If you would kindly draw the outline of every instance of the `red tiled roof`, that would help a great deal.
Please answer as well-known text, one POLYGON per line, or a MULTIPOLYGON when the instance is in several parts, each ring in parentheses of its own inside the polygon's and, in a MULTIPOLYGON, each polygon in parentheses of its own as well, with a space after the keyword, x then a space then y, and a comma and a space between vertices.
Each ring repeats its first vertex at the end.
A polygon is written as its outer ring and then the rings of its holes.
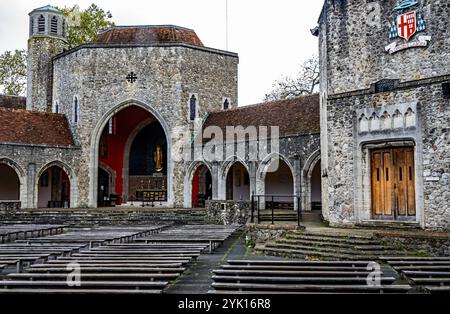
POLYGON ((113 27, 98 35, 95 44, 145 44, 168 43, 183 43, 203 47, 203 44, 194 31, 192 30, 176 26, 169 25, 167 26, 119 26, 113 27))
POLYGON ((68 146, 73 145, 73 139, 66 117, 61 114, 38 112, 29 111, 20 109, 16 110, 12 109, 0 108, 0 143, 37 144, 68 146))
POLYGON ((237 107, 232 109, 214 112, 210 113, 203 127, 214 126, 220 126, 225 133, 225 126, 241 126, 245 127, 252 126, 269 126, 279 126, 279 135, 283 136, 301 134, 309 134, 320 133, 320 107, 319 94, 308 96, 302 96, 290 99, 283 100, 264 103, 254 105, 237 107))
POLYGON ((26 97, 16 96, 4 95, 0 95, 0 107, 16 109, 26 109, 26 97))

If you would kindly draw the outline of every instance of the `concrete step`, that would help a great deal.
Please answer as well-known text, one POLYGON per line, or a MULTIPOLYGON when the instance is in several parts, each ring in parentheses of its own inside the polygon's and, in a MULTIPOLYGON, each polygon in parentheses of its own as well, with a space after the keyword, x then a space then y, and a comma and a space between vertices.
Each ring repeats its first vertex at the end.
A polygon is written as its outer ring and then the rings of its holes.
POLYGON ((304 240, 280 239, 275 242, 282 244, 293 245, 306 245, 316 247, 328 247, 338 249, 342 248, 366 250, 383 250, 385 249, 390 250, 394 248, 377 243, 371 244, 358 244, 343 242, 322 241, 314 240, 304 240))
POLYGON ((353 248, 354 249, 348 248, 339 248, 323 246, 300 245, 296 244, 292 245, 293 244, 285 244, 276 242, 274 243, 266 243, 265 248, 276 248, 290 250, 307 250, 317 252, 327 253, 331 253, 338 252, 339 254, 360 255, 370 254, 371 255, 382 256, 387 254, 392 255, 399 255, 395 249, 391 248, 387 248, 375 250, 369 250, 353 248))
POLYGON ((378 257, 375 255, 370 255, 366 254, 362 255, 354 254, 345 254, 326 252, 322 252, 314 250, 309 249, 299 250, 294 250, 278 248, 264 247, 262 248, 255 248, 255 252, 260 254, 276 256, 293 258, 308 259, 317 259, 340 260, 367 259, 375 260, 378 257))
POLYGON ((322 242, 339 243, 343 243, 355 245, 375 245, 380 244, 380 241, 370 238, 348 237, 335 236, 319 235, 313 235, 290 232, 285 235, 285 239, 296 240, 300 240, 322 242))

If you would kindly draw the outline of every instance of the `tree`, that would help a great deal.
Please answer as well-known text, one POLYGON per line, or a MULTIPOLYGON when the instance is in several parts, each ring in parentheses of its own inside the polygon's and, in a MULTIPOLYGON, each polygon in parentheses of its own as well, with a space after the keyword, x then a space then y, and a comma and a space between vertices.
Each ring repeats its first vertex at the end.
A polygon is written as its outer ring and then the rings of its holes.
POLYGON ((107 28, 116 25, 112 20, 112 15, 110 11, 106 11, 94 4, 92 4, 85 10, 81 12, 78 6, 59 8, 67 18, 68 24, 67 41, 68 39, 69 49, 83 44, 94 42, 96 40, 97 34, 107 28))
POLYGON ((0 55, 0 81, 1 93, 9 95, 23 95, 26 89, 27 75, 26 66, 27 62, 27 58, 25 50, 15 50, 15 52, 7 51, 0 55))
POLYGON ((271 101, 291 98, 303 95, 309 95, 316 92, 319 84, 319 62, 317 56, 313 56, 305 61, 302 65, 296 77, 284 77, 273 84, 272 89, 269 93, 264 96, 264 101, 271 101))

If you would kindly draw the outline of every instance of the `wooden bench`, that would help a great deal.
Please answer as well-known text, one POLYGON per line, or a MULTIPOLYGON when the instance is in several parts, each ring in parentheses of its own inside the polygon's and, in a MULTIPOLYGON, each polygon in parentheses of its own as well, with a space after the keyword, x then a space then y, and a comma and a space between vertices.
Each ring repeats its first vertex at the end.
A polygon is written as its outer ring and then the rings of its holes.
POLYGON ((413 288, 408 285, 383 285, 379 286, 359 285, 287 285, 265 284, 229 283, 219 283, 213 282, 212 287, 217 290, 231 290, 237 292, 256 291, 270 293, 275 291, 292 292, 324 293, 358 293, 356 292, 365 293, 405 293, 411 290, 413 288))
POLYGON ((366 267, 372 261, 316 261, 294 260, 229 260, 226 262, 230 265, 245 265, 249 266, 253 265, 270 266, 301 266, 306 265, 317 266, 350 267, 348 266, 362 267, 366 267))
MULTIPOLYGON (((213 282, 244 283, 274 284, 276 284, 284 286, 284 284, 329 284, 340 285, 357 284, 362 285, 367 284, 367 278, 355 277, 286 277, 264 276, 231 276, 215 275, 211 278, 215 281, 213 282)), ((396 279, 393 277, 381 277, 380 280, 381 284, 385 285, 388 284, 392 284, 396 279)))
MULTIPOLYGON (((120 266, 114 267, 100 267, 83 267, 82 270, 83 273, 96 273, 111 272, 124 273, 128 272, 139 273, 150 273, 148 272, 157 273, 170 273, 168 272, 177 273, 183 273, 186 269, 183 267, 124 267, 120 266)), ((40 273, 72 273, 64 267, 41 267, 39 268, 33 267, 27 269, 27 272, 40 273)))
MULTIPOLYGON (((169 284, 167 281, 152 281, 148 282, 136 281, 82 281, 82 284, 80 288, 99 288, 107 290, 111 289, 112 290, 118 288, 149 289, 162 289, 169 284)), ((16 288, 43 288, 47 289, 52 288, 65 288, 77 290, 77 287, 69 287, 65 279, 58 281, 52 281, 48 280, 44 281, 15 280, 4 280, 0 281, 0 287, 3 288, 13 289, 16 288)))
POLYGON ((317 271, 310 270, 302 271, 290 271, 262 270, 231 270, 221 269, 219 270, 214 270, 213 273, 217 275, 224 275, 247 276, 273 276, 296 277, 308 277, 312 276, 321 277, 345 277, 366 278, 371 273, 367 271, 333 271, 335 270, 317 271))
POLYGON ((14 288, 16 289, 0 289, 0 294, 16 294, 20 295, 29 294, 60 294, 83 294, 108 294, 106 295, 115 294, 119 295, 126 294, 161 294, 163 289, 157 289, 153 290, 147 289, 143 290, 129 289, 84 289, 38 289, 34 288, 30 289, 20 288, 21 289, 14 288))
MULTIPOLYGON (((81 273, 80 278, 82 281, 111 280, 119 281, 123 280, 132 281, 146 281, 165 280, 169 281, 174 280, 181 274, 179 273, 112 273, 81 273)), ((17 280, 67 280, 67 274, 59 273, 53 273, 49 274, 45 273, 14 273, 6 275, 8 279, 17 280)))

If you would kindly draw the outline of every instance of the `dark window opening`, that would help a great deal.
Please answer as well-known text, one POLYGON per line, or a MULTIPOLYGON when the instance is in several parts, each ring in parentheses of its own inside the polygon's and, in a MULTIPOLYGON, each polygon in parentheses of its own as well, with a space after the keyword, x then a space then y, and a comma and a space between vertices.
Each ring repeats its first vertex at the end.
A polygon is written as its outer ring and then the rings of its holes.
POLYGON ((402 167, 400 167, 399 170, 399 180, 402 181, 402 167))
POLYGON ((389 181, 389 170, 390 169, 386 168, 386 181, 389 181))
POLYGON ((196 95, 192 95, 190 99, 190 113, 189 117, 190 121, 194 121, 196 117, 196 110, 197 100, 195 96, 196 95))
POLYGON ((43 15, 41 15, 40 17, 39 15, 38 22, 38 32, 40 33, 44 33, 45 31, 45 19, 43 15))
POLYGON ((58 21, 56 17, 55 16, 51 18, 50 32, 53 34, 57 34, 58 25, 58 21))
POLYGON ((229 108, 229 103, 228 99, 225 99, 223 106, 223 109, 226 110, 229 108))

